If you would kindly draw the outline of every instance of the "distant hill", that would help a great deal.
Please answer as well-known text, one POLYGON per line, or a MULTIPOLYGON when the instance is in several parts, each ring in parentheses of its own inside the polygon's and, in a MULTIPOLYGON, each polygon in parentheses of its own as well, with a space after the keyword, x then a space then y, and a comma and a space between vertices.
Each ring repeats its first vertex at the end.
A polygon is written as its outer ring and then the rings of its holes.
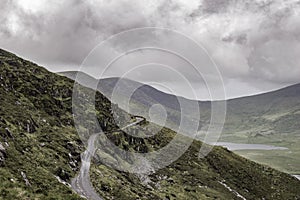
MULTIPOLYGON (((141 115, 149 119, 148 112, 149 109, 152 105, 159 104, 163 105, 165 107, 168 114, 168 121, 167 126, 171 128, 176 129, 180 123, 181 115, 180 109, 181 109, 179 102, 185 102, 185 105, 189 105, 189 102, 193 102, 195 101, 162 92, 148 85, 143 84, 129 79, 109 78, 98 80, 84 73, 80 72, 80 83, 88 87, 90 87, 98 84, 97 89, 107 97, 113 101, 112 96, 114 89, 117 83, 120 88, 114 95, 128 97, 130 94, 130 104, 128 112, 133 113, 131 114, 141 115), (136 91, 131 95, 130 93, 133 89, 136 91)), ((207 114, 200 117, 203 117, 202 122, 207 123, 210 117, 210 102, 197 102, 201 107, 201 112, 207 114)), ((61 72, 59 74, 67 77, 74 80, 76 78, 77 72, 71 71, 61 72)), ((189 113, 193 114, 193 107, 187 107, 189 113)), ((198 119, 198 116, 191 116, 197 119, 198 119)))
MULTIPOLYGON (((251 96, 228 100, 227 105, 226 121, 220 141, 226 142, 271 144, 277 146, 283 146, 289 148, 289 153, 286 151, 274 152, 274 155, 269 152, 264 156, 262 152, 259 153, 259 158, 252 155, 250 156, 242 152, 238 152, 247 157, 273 166, 284 171, 292 173, 300 173, 300 148, 296 147, 300 145, 300 84, 296 84, 291 86, 267 93, 251 96), (284 163, 284 156, 287 160, 284 163), (271 161, 270 157, 275 157, 271 161)), ((117 95, 126 96, 130 88, 138 88, 131 97, 130 108, 128 112, 143 116, 150 120, 148 112, 152 105, 159 103, 166 108, 168 115, 166 126, 175 130, 179 127, 181 117, 179 100, 186 102, 186 105, 194 101, 162 92, 150 86, 127 79, 111 78, 99 79, 98 90, 110 99, 114 88, 119 81, 118 87, 122 87, 117 95)), ((211 102, 207 101, 198 101, 201 117, 199 132, 199 138, 203 140, 204 134, 200 131, 209 125, 211 113, 211 102)), ((97 84, 98 80, 84 73, 80 72, 80 79, 84 85, 88 86, 97 84)), ((59 73, 70 78, 75 79, 77 72, 72 71, 59 73)), ((191 115, 187 116, 192 120, 200 118, 197 116, 193 116, 192 106, 190 110, 191 115)))
POLYGON ((300 123, 298 119, 300 119, 300 84, 290 86, 279 90, 259 95, 235 99, 228 101, 228 114, 230 122, 234 124, 235 120, 239 120, 236 122, 245 124, 245 126, 240 128, 248 130, 251 132, 259 130, 264 134, 271 134, 292 133, 299 132, 300 128, 300 123))
MULTIPOLYGON (((298 119, 300 119, 300 84, 298 84, 275 91, 263 94, 228 100, 227 103, 227 118, 224 130, 225 133, 240 131, 256 134, 256 133, 265 134, 271 134, 292 133, 299 132, 300 128, 300 123, 298 119)), ((174 115, 180 114, 180 104, 177 100, 189 102, 194 100, 185 99, 185 98, 165 93, 154 88, 128 79, 110 78, 99 80, 98 90, 110 99, 115 85, 120 81, 118 86, 122 87, 120 95, 125 95, 129 88, 139 88, 132 94, 132 99, 134 102, 144 106, 149 109, 154 104, 160 103, 171 111, 175 111, 174 115)), ((209 121, 209 117, 211 102, 205 101, 198 101, 199 107, 201 110, 201 118, 209 121)), ((84 85, 89 86, 98 82, 97 80, 90 76, 81 72, 81 76, 84 85)), ((76 76, 77 72, 71 71, 58 73, 74 80, 76 76)))

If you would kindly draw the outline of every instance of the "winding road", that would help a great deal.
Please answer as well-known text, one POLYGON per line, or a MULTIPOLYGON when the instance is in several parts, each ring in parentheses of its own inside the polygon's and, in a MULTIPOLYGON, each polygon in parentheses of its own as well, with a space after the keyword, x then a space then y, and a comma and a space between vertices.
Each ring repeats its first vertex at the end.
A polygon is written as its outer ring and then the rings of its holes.
MULTIPOLYGON (((72 189, 81 196, 87 199, 96 200, 102 200, 102 199, 97 193, 93 187, 90 181, 89 170, 90 170, 91 160, 94 155, 96 150, 95 143, 96 140, 98 136, 99 135, 104 133, 102 132, 91 135, 88 141, 88 145, 86 150, 81 154, 81 165, 79 174, 73 180, 72 178, 71 185, 72 189)), ((128 125, 127 125, 120 129, 122 130, 136 125, 144 120, 144 118, 138 117, 136 117, 136 121, 128 125)))

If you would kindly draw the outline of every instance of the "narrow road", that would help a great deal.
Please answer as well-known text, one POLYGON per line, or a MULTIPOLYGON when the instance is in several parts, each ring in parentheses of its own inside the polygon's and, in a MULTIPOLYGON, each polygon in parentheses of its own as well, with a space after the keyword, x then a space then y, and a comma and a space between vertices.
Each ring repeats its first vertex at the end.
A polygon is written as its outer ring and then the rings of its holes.
POLYGON ((144 118, 138 117, 136 117, 136 121, 130 124, 125 126, 122 128, 120 129, 122 130, 127 129, 125 128, 131 127, 136 125, 144 120, 144 118))
POLYGON ((80 171, 77 177, 76 177, 72 180, 71 185, 74 191, 76 191, 79 195, 88 199, 98 200, 102 200, 98 194, 95 191, 90 181, 89 171, 90 169, 91 159, 93 156, 96 150, 95 145, 95 141, 97 137, 97 136, 102 133, 98 133, 91 135, 88 141, 88 146, 86 150, 86 151, 81 154, 81 166, 80 171))
POLYGON ((241 195, 236 191, 232 189, 224 182, 219 181, 220 184, 222 185, 231 192, 235 194, 237 197, 243 200, 248 200, 246 198, 241 195))
MULTIPOLYGON (((86 150, 81 154, 81 165, 79 174, 71 181, 71 185, 72 189, 78 193, 81 196, 87 199, 96 200, 102 200, 102 199, 97 193, 93 187, 90 181, 89 171, 90 169, 91 160, 94 155, 96 150, 95 143, 96 139, 99 134, 103 134, 103 132, 102 132, 91 135, 88 141, 88 145, 86 150)), ((140 117, 136 117, 136 121, 128 125, 127 125, 120 129, 123 130, 132 126, 134 126, 144 120, 144 119, 140 117)))

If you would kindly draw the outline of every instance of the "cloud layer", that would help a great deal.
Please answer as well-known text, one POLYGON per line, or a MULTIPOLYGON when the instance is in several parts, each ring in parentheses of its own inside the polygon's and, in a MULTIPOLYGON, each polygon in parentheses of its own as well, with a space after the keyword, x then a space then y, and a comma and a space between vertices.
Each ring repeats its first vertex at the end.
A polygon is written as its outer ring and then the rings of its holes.
MULTIPOLYGON (((2 0, 0 8, 0 46, 46 66, 52 71, 62 71, 66 69, 76 69, 94 46, 111 35, 133 28, 148 26, 164 27, 176 30, 188 35, 204 46, 220 68, 225 81, 228 96, 232 97, 254 93, 300 82, 300 0, 294 0, 183 0, 155 0, 151 1, 141 0, 137 1, 127 0, 110 1, 106 0, 69 1, 23 0, 2 0)), ((184 95, 184 89, 178 84, 178 93, 184 95)))

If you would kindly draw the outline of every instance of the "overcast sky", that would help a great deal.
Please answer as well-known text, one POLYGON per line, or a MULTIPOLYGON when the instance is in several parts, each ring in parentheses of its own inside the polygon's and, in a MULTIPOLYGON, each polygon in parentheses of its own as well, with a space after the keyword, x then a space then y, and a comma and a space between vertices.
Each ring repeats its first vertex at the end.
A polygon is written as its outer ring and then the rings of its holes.
MULTIPOLYGON (((46 67, 52 71, 78 70, 80 65, 92 49, 98 44, 110 36, 132 28, 147 27, 163 27, 178 31, 201 43, 218 66, 224 81, 226 92, 226 98, 230 98, 263 92, 300 82, 300 0, 150 0, 71 0, 67 1, 57 0, 0 0, 0 47, 6 49, 46 67)), ((191 98, 185 85, 179 80, 166 78, 171 76, 159 65, 154 66, 148 65, 146 70, 133 73, 128 77, 139 81, 156 82, 155 86, 166 91, 171 87, 174 93, 191 98)), ((182 64, 181 71, 189 71, 183 75, 195 85, 199 99, 209 99, 202 80, 194 80, 192 72, 182 64)), ((125 66, 127 61, 123 61, 110 72, 110 76, 118 76, 120 71, 127 71, 136 66, 125 66)), ((103 66, 99 66, 88 70, 91 75, 103 66)), ((135 53, 135 58, 145 59, 141 55, 135 53)), ((180 60, 175 64, 180 72, 180 60)), ((156 57, 153 53, 144 52, 149 56, 156 57)), ((160 54, 167 60, 168 56, 160 54)), ((170 57, 173 62, 177 60, 170 57)))

